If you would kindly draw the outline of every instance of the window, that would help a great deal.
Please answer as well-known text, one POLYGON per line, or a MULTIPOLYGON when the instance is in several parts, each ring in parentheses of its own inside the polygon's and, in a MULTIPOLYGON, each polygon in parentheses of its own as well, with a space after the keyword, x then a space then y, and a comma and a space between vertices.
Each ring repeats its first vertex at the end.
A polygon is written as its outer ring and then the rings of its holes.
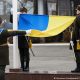
POLYGON ((27 14, 28 13, 29 14, 33 14, 33 7, 34 9, 33 5, 33 1, 28 0, 26 4, 25 2, 25 6, 28 10, 27 14))
POLYGON ((4 8, 3 3, 4 2, 0 1, 0 15, 4 15, 4 8))
POLYGON ((6 2, 6 14, 10 15, 7 13, 10 13, 12 6, 12 2, 13 1, 9 0, 6 2))
POLYGON ((48 3, 48 14, 50 15, 54 14, 52 15, 56 15, 56 3, 48 3))
POLYGON ((28 11, 27 13, 29 14, 33 14, 33 8, 34 10, 33 4, 33 0, 28 0, 25 2, 24 2, 20 0, 18 2, 18 10, 19 12, 20 8, 24 6, 28 11))

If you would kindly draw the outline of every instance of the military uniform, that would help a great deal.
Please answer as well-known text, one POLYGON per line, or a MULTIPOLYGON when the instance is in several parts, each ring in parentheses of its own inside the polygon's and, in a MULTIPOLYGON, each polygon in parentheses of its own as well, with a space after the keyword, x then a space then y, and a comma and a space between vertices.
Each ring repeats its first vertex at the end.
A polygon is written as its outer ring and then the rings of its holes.
POLYGON ((76 61, 76 69, 71 72, 80 72, 80 50, 77 50, 77 40, 80 40, 80 13, 76 18, 74 22, 74 28, 72 36, 72 40, 74 44, 74 50, 76 61))
POLYGON ((9 65, 9 48, 7 42, 7 38, 11 36, 21 35, 25 35, 26 33, 26 31, 9 31, 4 29, 0 29, 0 80, 5 80, 5 77, 4 79, 5 74, 3 73, 5 73, 5 69, 6 65, 9 65))
POLYGON ((21 67, 23 71, 29 71, 29 64, 30 58, 29 49, 28 40, 27 42, 28 38, 29 37, 22 36, 18 36, 18 46, 20 55, 21 67))

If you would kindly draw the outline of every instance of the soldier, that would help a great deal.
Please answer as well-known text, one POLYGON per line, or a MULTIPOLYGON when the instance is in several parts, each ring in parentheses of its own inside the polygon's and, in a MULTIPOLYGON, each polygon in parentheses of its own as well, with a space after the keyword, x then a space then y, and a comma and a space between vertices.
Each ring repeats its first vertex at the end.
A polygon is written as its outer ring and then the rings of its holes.
MULTIPOLYGON (((5 71, 6 65, 9 65, 9 47, 7 43, 7 38, 11 36, 21 35, 25 35, 26 33, 26 31, 21 31, 13 30, 9 30, 1 28, 0 29, 0 80, 5 80, 5 71)), ((1 22, 1 17, 0 19, 0 25, 1 25, 2 21, 1 22)), ((0 27, 1 27, 1 26, 0 26, 0 27)))
POLYGON ((74 46, 74 50, 76 61, 76 69, 70 72, 80 72, 80 50, 77 49, 77 40, 80 40, 80 5, 78 5, 76 9, 76 14, 77 14, 76 18, 74 22, 74 26, 72 35, 72 39, 74 46))
MULTIPOLYGON (((29 72, 29 63, 30 59, 29 48, 28 42, 29 38, 27 35, 27 37, 23 36, 18 36, 18 45, 20 56, 21 65, 21 69, 24 71, 29 72)), ((25 7, 21 7, 23 8, 20 8, 20 13, 22 14, 27 13, 27 9, 25 7)))

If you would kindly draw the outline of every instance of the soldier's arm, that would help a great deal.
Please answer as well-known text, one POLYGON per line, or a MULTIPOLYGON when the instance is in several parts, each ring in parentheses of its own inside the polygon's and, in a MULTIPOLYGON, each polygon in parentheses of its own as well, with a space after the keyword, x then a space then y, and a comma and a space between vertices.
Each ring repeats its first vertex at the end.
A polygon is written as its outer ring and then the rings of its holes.
POLYGON ((1 35, 5 37, 15 36, 19 35, 17 36, 21 35, 25 35, 26 33, 26 31, 22 31, 14 30, 3 30, 1 33, 1 35))

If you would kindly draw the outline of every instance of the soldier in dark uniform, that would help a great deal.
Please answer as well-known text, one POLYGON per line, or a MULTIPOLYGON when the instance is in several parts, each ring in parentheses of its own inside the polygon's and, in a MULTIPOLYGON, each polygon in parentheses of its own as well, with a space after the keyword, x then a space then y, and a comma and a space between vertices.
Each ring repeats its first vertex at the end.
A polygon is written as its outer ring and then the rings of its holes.
POLYGON ((77 43, 77 40, 80 40, 80 5, 78 5, 76 11, 77 15, 75 20, 74 23, 74 27, 72 36, 72 40, 74 44, 74 50, 76 61, 76 69, 70 72, 79 72, 80 74, 80 50, 77 50, 77 45, 76 47, 77 43))
MULTIPOLYGON (((18 46, 20 55, 21 67, 22 70, 28 72, 29 70, 29 64, 30 58, 29 51, 29 47, 28 43, 29 37, 27 36, 28 37, 22 36, 18 36, 18 46)), ((23 6, 20 10, 21 15, 22 14, 27 13, 27 9, 24 7, 23 6)))
MULTIPOLYGON (((0 80, 5 80, 5 71, 6 65, 9 65, 9 48, 7 42, 7 38, 11 36, 21 35, 25 35, 26 33, 26 31, 16 31, 18 30, 14 31, 15 30, 10 31, 12 30, 0 29, 0 80)), ((2 23, 0 20, 0 25, 2 23)))
POLYGON ((21 67, 23 71, 27 71, 28 73, 29 69, 29 59, 30 61, 29 54, 29 46, 27 41, 28 39, 28 37, 22 36, 18 36, 18 46, 20 54, 21 67))

